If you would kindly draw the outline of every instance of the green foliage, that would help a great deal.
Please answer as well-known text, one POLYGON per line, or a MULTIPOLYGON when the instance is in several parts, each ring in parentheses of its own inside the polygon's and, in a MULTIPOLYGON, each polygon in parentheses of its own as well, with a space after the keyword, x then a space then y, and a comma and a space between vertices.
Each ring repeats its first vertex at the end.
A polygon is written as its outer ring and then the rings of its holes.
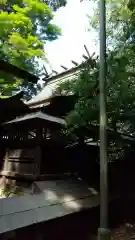
MULTIPOLYGON (((125 33, 124 26, 128 26, 132 13, 131 9, 129 9, 128 4, 129 1, 127 0, 119 0, 121 1, 113 0, 107 0, 106 3, 106 19, 107 37, 107 46, 112 48, 113 47, 114 47, 119 43, 121 36, 125 33)), ((90 25, 90 31, 92 27, 93 28, 97 31, 99 31, 99 6, 97 3, 97 7, 95 7, 94 11, 94 15, 93 17, 89 17, 90 25)), ((95 2, 97 2, 96 0, 95 2)))
MULTIPOLYGON (((119 150, 120 155, 123 154, 123 145, 122 140, 117 133, 128 134, 135 134, 135 70, 134 72, 135 59, 135 10, 130 3, 130 6, 127 1, 122 1, 108 0, 107 5, 108 24, 107 28, 108 34, 108 39, 110 39, 111 47, 112 50, 109 50, 110 46, 108 46, 107 53, 107 79, 106 83, 107 103, 108 127, 108 131, 115 131, 115 137, 111 134, 108 138, 109 144, 109 150, 111 150, 111 155, 116 156, 116 145, 119 150)), ((80 134, 84 138, 92 135, 91 127, 99 126, 99 87, 98 89, 99 81, 99 60, 92 59, 81 67, 79 77, 72 82, 67 82, 59 87, 59 90, 61 87, 61 92, 66 92, 66 94, 72 93, 77 96, 76 103, 73 110, 67 115, 68 127, 68 134, 71 133, 76 136, 80 134)), ((95 17, 93 25, 94 27, 99 28, 98 22, 98 18, 95 17)), ((99 139, 99 134, 95 131, 94 135, 97 140, 99 139)))
POLYGON ((20 191, 16 188, 15 187, 6 185, 6 187, 2 189, 0 189, 0 197, 5 197, 3 198, 7 197, 6 198, 13 196, 24 196, 24 192, 20 191))
MULTIPOLYGON (((109 52, 107 59, 108 71, 106 88, 108 93, 107 98, 107 111, 109 120, 108 123, 108 127, 111 129, 115 129, 116 127, 120 128, 120 125, 116 126, 119 122, 123 123, 123 119, 127 117, 128 112, 131 110, 135 110, 135 82, 132 78, 131 73, 126 70, 128 65, 127 58, 123 56, 118 57, 119 52, 109 52)), ((99 91, 98 87, 99 79, 99 64, 97 60, 96 67, 92 68, 87 62, 82 68, 79 77, 72 83, 71 81, 61 85, 60 87, 68 94, 68 92, 75 94, 77 96, 77 100, 73 112, 68 115, 68 121, 70 125, 76 126, 80 127, 81 126, 95 124, 99 124, 99 91)))
MULTIPOLYGON (((43 48, 46 40, 55 40, 60 33, 60 29, 56 26, 50 22, 53 17, 52 9, 43 1, 39 0, 22 0, 16 1, 11 0, 7 1, 1 1, 0 24, 0 59, 5 60, 14 65, 22 69, 24 69, 32 73, 40 76, 42 70, 38 63, 38 59, 44 59, 45 55, 43 48)), ((0 73, 0 79, 4 80, 1 85, 1 94, 3 95, 7 94, 7 89, 11 96, 12 90, 17 90, 21 81, 21 79, 18 85, 18 81, 15 77, 5 73, 0 73)), ((35 94, 39 88, 37 85, 29 84, 29 88, 31 86, 30 92, 28 94, 28 98, 30 94, 35 94)), ((24 84, 23 87, 28 93, 28 86, 26 89, 24 84)))

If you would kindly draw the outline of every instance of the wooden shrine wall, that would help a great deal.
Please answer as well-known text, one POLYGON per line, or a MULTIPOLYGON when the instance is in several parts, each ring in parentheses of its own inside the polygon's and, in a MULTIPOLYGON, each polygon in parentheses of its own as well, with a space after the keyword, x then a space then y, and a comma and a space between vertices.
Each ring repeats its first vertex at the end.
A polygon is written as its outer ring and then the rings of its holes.
POLYGON ((37 175, 37 148, 27 148, 23 149, 6 149, 4 158, 3 159, 2 167, 1 171, 1 175, 9 176, 14 177, 20 177, 30 179, 35 179, 37 175))
POLYGON ((25 174, 27 176, 31 175, 31 174, 35 175, 36 174, 36 170, 35 153, 35 149, 6 149, 6 153, 4 158, 3 161, 4 161, 2 174, 6 175, 10 175, 13 176, 17 174, 17 175, 21 176, 25 174))
POLYGON ((99 165, 96 161, 96 157, 98 154, 98 150, 97 148, 84 145, 78 145, 72 148, 65 148, 64 138, 61 138, 59 129, 52 128, 52 124, 48 129, 42 129, 39 124, 39 128, 35 129, 37 130, 27 131, 21 128, 21 132, 11 132, 3 133, 3 139, 2 137, 3 144, 3 148, 5 152, 2 165, 1 171, 1 175, 16 177, 20 177, 30 179, 36 179, 42 175, 49 174, 61 174, 69 172, 78 172, 81 177, 88 181, 92 179, 98 179, 99 173, 99 165))

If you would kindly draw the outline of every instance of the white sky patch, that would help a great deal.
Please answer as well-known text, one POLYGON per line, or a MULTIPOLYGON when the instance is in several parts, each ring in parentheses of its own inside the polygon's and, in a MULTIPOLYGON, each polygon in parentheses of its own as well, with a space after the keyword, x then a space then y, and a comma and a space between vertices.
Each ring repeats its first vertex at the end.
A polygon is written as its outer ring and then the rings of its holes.
POLYGON ((93 14, 93 10, 94 4, 91 2, 93 1, 85 0, 81 3, 80 4, 80 0, 67 0, 67 4, 66 7, 61 7, 63 8, 58 9, 52 22, 56 24, 61 28, 62 32, 62 36, 60 36, 57 40, 50 42, 46 43, 44 49, 47 54, 47 58, 49 61, 53 69, 59 72, 61 72, 64 70, 59 65, 63 65, 69 68, 74 67, 70 60, 75 60, 76 62, 81 63, 83 59, 81 54, 86 54, 84 47, 85 43, 91 55, 94 52, 98 53, 98 47, 95 42, 95 41, 97 34, 94 30, 92 31, 88 31, 89 25, 89 21, 87 15, 92 16, 93 14))

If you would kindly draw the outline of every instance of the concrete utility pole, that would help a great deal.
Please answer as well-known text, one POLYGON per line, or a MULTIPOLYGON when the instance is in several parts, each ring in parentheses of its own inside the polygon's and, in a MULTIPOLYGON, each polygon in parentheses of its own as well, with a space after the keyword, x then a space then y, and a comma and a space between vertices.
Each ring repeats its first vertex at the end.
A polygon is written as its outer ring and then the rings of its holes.
POLYGON ((107 129, 107 125, 106 104, 106 7, 105 0, 99 0, 100 2, 100 77, 99 81, 100 95, 100 227, 98 231, 98 240, 109 240, 111 239, 110 235, 110 231, 108 229, 108 181, 107 174, 108 176, 107 159, 107 129))

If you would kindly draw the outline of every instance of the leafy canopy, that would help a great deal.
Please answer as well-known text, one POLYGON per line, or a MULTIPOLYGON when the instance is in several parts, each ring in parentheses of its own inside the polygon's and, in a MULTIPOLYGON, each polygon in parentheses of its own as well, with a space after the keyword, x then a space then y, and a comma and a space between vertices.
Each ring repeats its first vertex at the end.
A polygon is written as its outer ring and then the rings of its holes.
MULTIPOLYGON (((10 0, 8 1, 1 1, 0 22, 0 59, 6 60, 10 63, 37 75, 40 75, 42 71, 41 67, 39 65, 39 59, 44 59, 46 56, 43 49, 44 45, 47 40, 54 40, 61 33, 59 28, 50 22, 54 16, 51 8, 44 1, 38 0, 17 0, 19 1, 10 0)), ((11 95, 11 90, 16 89, 20 86, 21 80, 2 72, 0 72, 1 85, 1 94, 4 95, 6 94, 11 95)), ((27 87, 26 92, 28 96, 36 92, 38 86, 30 84, 32 85, 28 86, 32 89, 29 92, 27 87)), ((26 85, 23 85, 24 90, 26 85)))
MULTIPOLYGON (((107 103, 108 127, 108 131, 115 131, 115 135, 114 140, 112 136, 111 134, 111 139, 108 139, 112 149, 112 141, 113 139, 116 145, 117 139, 117 133, 130 134, 135 134, 135 73, 134 69, 135 63, 135 14, 134 1, 130 1, 130 2, 122 0, 118 2, 114 0, 107 0, 107 39, 108 43, 107 54, 107 79, 106 83, 107 103)), ((68 133, 85 138, 91 136, 97 140, 99 139, 98 131, 91 132, 92 127, 99 126, 99 60, 95 58, 91 58, 90 60, 81 66, 79 77, 75 77, 74 81, 69 81, 60 85, 58 90, 62 93, 66 94, 73 93, 76 97, 76 102, 73 110, 67 115, 68 125, 68 133)), ((99 30, 99 25, 98 10, 96 15, 94 15, 94 19, 91 19, 91 26, 98 30, 99 30)))

